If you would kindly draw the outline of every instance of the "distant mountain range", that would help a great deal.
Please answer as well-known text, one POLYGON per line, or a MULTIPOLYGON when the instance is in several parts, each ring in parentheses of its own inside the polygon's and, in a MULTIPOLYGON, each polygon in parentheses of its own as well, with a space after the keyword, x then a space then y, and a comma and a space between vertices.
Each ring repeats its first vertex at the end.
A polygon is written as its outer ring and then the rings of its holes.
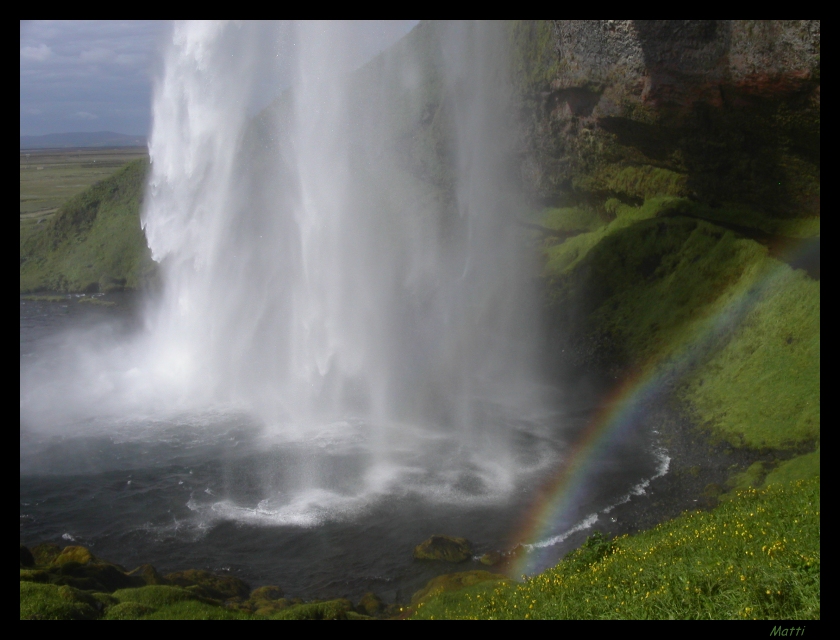
POLYGON ((49 134, 38 136, 20 136, 20 149, 72 148, 87 147, 129 147, 146 146, 147 142, 146 137, 141 135, 136 136, 104 131, 102 132, 82 132, 49 134))

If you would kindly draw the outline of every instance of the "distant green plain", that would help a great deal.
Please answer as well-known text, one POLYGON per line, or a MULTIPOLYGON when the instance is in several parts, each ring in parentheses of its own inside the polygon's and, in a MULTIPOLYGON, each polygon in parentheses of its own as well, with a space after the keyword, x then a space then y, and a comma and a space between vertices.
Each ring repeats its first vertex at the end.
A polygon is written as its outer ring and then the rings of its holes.
POLYGON ((71 197, 83 191, 95 183, 110 176, 130 161, 149 157, 146 147, 128 148, 93 148, 71 149, 20 150, 20 223, 35 223, 50 216, 71 197))

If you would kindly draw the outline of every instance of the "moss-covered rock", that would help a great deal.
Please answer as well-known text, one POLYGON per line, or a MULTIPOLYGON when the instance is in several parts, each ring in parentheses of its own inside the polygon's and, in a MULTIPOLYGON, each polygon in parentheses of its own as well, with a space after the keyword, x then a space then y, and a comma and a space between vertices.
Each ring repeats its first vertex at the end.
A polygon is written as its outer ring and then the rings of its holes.
POLYGON ((414 558, 420 560, 438 560, 455 563, 463 562, 471 558, 472 552, 472 546, 470 542, 464 538, 440 535, 436 535, 431 537, 415 547, 413 554, 414 558))
POLYGON ((302 604, 289 607, 270 616, 272 619, 285 620, 339 620, 354 619, 358 617, 351 601, 346 599, 337 599, 328 601, 302 604))
POLYGON ((142 578, 127 575, 114 565, 100 562, 90 562, 84 565, 73 561, 67 561, 60 565, 49 569, 51 583, 69 585, 81 590, 92 591, 110 592, 119 589, 141 586, 145 584, 142 578))
POLYGON ((36 564, 40 566, 51 564, 54 559, 61 553, 61 549, 58 545, 51 543, 42 543, 35 546, 31 549, 36 564))
POLYGON ((108 608, 103 617, 104 620, 131 620, 140 619, 156 611, 156 609, 147 605, 135 602, 120 603, 108 608))
POLYGON ((155 585, 168 584, 167 580, 156 571, 155 567, 150 564, 142 564, 127 574, 127 575, 140 578, 148 585, 155 585))
POLYGON ((107 593, 97 592, 92 593, 92 597, 96 599, 102 606, 106 608, 119 604, 119 600, 110 594, 107 593))
POLYGON ((379 596, 372 592, 367 592, 361 598, 356 608, 356 612, 370 616, 375 616, 385 611, 386 605, 379 596))
POLYGON ((173 585, 184 587, 194 587, 199 595, 220 600, 225 600, 231 598, 247 598, 251 590, 248 584, 238 578, 230 576, 220 576, 207 571, 190 569, 188 570, 170 573, 165 576, 166 581, 173 585))
POLYGON ((51 557, 51 561, 46 567, 50 583, 61 585, 66 585, 82 590, 108 592, 118 589, 139 586, 145 584, 142 578, 129 576, 117 565, 102 561, 92 554, 88 548, 76 545, 68 546, 55 555, 55 548, 49 545, 39 550, 40 544, 38 548, 39 555, 45 560, 51 557))
POLYGON ((97 617, 101 609, 101 604, 90 595, 68 586, 62 586, 29 582, 20 582, 20 619, 39 620, 93 619, 97 617))
POLYGON ((275 601, 283 598, 284 594, 283 590, 280 587, 272 585, 266 585, 253 590, 250 595, 251 600, 275 601))
POLYGON ((242 608, 254 612, 256 615, 268 617, 295 605, 289 600, 284 598, 280 598, 276 600, 251 600, 244 602, 242 608))
POLYGON ((21 544, 20 547, 20 568, 31 567, 35 565, 35 559, 31 551, 25 546, 21 544))
POLYGON ((46 571, 39 569, 20 569, 20 581, 36 582, 41 583, 45 583, 49 582, 50 574, 46 571))
POLYGON ((274 614, 291 606, 291 602, 283 597, 284 595, 283 590, 279 587, 271 585, 266 585, 253 590, 247 600, 243 600, 238 606, 243 609, 252 611, 261 616, 269 616, 274 614))
POLYGON ((60 566, 69 563, 74 563, 82 565, 96 561, 95 556, 86 548, 82 546, 74 546, 66 546, 52 561, 52 564, 60 566))
POLYGON ((114 592, 111 595, 121 602, 135 602, 156 608, 179 602, 192 600, 201 601, 203 597, 182 587, 161 585, 148 585, 136 588, 121 589, 114 592))
POLYGON ((486 553, 482 555, 479 559, 480 563, 489 566, 494 566, 498 564, 503 561, 504 558, 500 551, 493 550, 486 553))
POLYGON ((145 615, 142 619, 155 620, 247 620, 254 619, 250 612, 227 608, 215 604, 199 601, 182 601, 158 609, 145 615))

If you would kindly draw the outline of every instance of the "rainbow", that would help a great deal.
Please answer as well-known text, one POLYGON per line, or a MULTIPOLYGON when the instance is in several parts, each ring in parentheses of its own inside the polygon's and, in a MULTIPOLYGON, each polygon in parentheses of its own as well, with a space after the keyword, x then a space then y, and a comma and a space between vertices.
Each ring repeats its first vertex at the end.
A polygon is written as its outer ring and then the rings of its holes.
MULTIPOLYGON (((790 268, 785 263, 772 261, 773 267, 748 273, 733 289, 731 297, 715 313, 694 323, 691 333, 666 356, 651 360, 615 388, 581 434, 556 474, 544 486, 528 511, 514 538, 516 545, 522 545, 527 553, 519 553, 513 567, 514 575, 531 574, 551 564, 547 559, 550 548, 577 532, 592 527, 600 517, 596 512, 575 523, 569 522, 570 515, 582 502, 584 490, 596 471, 594 462, 615 442, 635 424, 642 420, 657 400, 664 399, 667 392, 696 365, 699 360, 725 342, 721 339, 733 332, 757 303, 774 285, 781 273, 790 268)), ((813 242, 804 242, 786 255, 787 261, 795 263, 795 258, 813 250, 813 242)), ((669 459, 665 456, 656 475, 637 486, 640 494, 651 480, 667 472, 669 459)))

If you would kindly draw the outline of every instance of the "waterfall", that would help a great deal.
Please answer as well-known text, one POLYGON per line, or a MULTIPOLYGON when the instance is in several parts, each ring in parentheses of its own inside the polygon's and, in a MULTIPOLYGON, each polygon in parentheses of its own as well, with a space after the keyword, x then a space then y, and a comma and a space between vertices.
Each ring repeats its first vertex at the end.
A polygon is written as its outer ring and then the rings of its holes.
POLYGON ((275 27, 253 24, 188 23, 177 25, 154 98, 154 125, 150 143, 152 174, 142 220, 153 255, 163 266, 164 292, 152 323, 166 356, 193 393, 218 394, 247 403, 269 423, 298 424, 355 413, 380 423, 410 420, 434 428, 473 430, 482 420, 476 403, 506 397, 528 377, 528 340, 534 316, 527 288, 527 249, 515 224, 517 202, 505 160, 513 144, 510 97, 504 66, 505 32, 494 24, 421 25, 402 42, 353 73, 339 62, 353 55, 353 30, 342 23, 304 23, 275 27), (291 42, 291 84, 265 111, 250 115, 251 96, 265 69, 265 31, 291 42))
POLYGON ((358 23, 189 23, 175 24, 154 89, 150 176, 140 218, 153 256, 159 264, 161 288, 145 302, 143 329, 130 336, 93 330, 68 336, 57 360, 41 359, 22 372, 21 424, 60 429, 62 435, 123 432, 148 440, 169 439, 184 423, 221 439, 231 429, 256 427, 267 438, 256 495, 232 481, 225 492, 241 501, 214 505, 236 519, 246 507, 286 522, 311 522, 318 509, 354 509, 380 496, 424 495, 437 501, 494 503, 513 495, 516 486, 557 458, 557 446, 533 370, 536 324, 532 238, 516 221, 525 209, 514 170, 519 135, 506 60, 505 25, 494 23, 422 23, 395 44, 371 58, 358 23))

